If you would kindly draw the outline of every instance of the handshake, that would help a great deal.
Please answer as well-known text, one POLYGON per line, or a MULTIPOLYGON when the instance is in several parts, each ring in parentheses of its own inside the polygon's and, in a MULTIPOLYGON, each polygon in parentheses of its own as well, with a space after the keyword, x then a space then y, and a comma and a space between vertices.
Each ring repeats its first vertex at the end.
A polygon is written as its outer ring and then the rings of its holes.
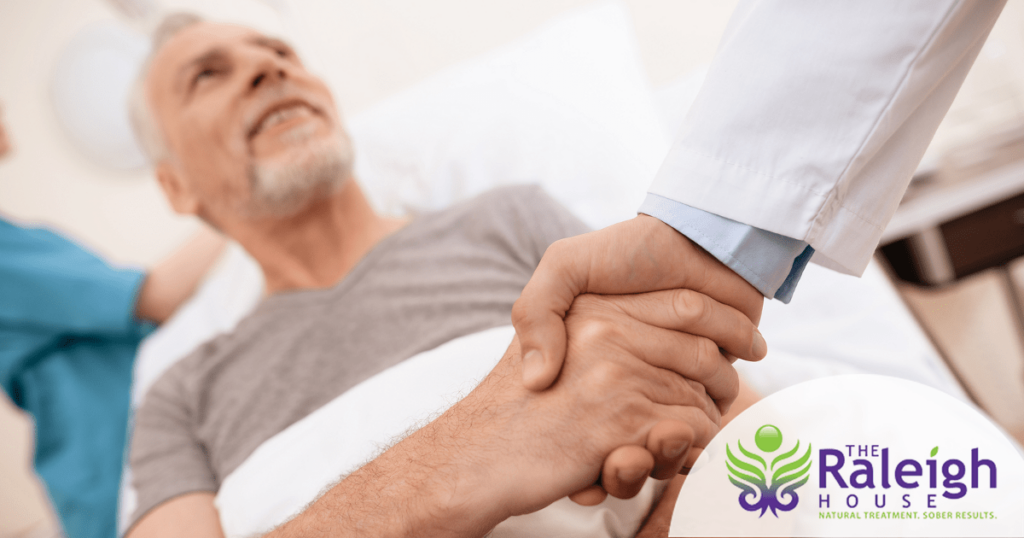
POLYGON ((334 507, 347 509, 352 532, 370 531, 379 536, 431 535, 480 536, 510 516, 532 513, 567 495, 579 504, 598 504, 609 494, 623 499, 637 495, 648 477, 669 478, 690 466, 717 431, 739 392, 740 382, 732 363, 734 359, 761 360, 768 349, 756 327, 764 297, 740 277, 662 222, 642 215, 632 221, 552 244, 512 313, 518 335, 495 369, 466 397, 438 418, 353 474, 335 488, 334 507), (588 256, 605 261, 593 264, 588 256))

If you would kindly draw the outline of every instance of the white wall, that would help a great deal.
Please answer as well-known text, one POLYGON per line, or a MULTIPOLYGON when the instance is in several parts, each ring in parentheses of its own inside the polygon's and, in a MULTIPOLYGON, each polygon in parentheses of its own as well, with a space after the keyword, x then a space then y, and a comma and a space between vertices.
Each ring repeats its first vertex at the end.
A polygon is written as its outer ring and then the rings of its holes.
MULTIPOLYGON (((192 219, 172 215, 148 171, 120 172, 95 165, 73 146, 59 126, 51 104, 49 86, 56 57, 74 34, 88 24, 117 17, 102 0, 0 0, 0 101, 15 151, 0 165, 0 215, 55 226, 116 261, 146 265, 155 262, 197 225, 192 219)), ((343 111, 351 115, 447 66, 514 39, 554 15, 590 2, 586 0, 341 0, 286 0, 290 9, 284 19, 260 0, 167 0, 166 4, 194 9, 215 18, 255 22, 268 29, 284 28, 315 69, 322 73, 334 89, 343 111)), ((653 83, 663 82, 710 59, 732 8, 732 2, 678 2, 670 0, 629 0, 653 83)))

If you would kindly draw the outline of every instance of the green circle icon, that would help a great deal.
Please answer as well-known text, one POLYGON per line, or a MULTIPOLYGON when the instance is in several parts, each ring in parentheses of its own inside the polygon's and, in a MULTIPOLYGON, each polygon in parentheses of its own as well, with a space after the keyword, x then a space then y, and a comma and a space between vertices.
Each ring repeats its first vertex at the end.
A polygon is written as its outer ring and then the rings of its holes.
POLYGON ((782 435, 780 430, 776 427, 772 425, 767 424, 758 429, 755 435, 755 442, 757 447, 764 452, 769 453, 778 449, 782 443, 782 435))

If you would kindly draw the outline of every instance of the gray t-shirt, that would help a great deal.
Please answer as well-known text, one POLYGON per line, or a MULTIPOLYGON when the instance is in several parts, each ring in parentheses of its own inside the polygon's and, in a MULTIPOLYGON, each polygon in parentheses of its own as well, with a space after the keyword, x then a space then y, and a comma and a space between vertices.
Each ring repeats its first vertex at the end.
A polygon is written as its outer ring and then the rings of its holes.
POLYGON ((509 323, 511 309, 547 247, 556 240, 588 231, 584 225, 535 186, 500 188, 445 211, 423 215, 379 243, 332 289, 285 292, 269 297, 231 333, 215 338, 169 369, 151 388, 136 415, 129 463, 139 502, 131 523, 162 502, 191 491, 217 491, 222 481, 265 441, 368 378, 412 356, 458 337, 509 323))

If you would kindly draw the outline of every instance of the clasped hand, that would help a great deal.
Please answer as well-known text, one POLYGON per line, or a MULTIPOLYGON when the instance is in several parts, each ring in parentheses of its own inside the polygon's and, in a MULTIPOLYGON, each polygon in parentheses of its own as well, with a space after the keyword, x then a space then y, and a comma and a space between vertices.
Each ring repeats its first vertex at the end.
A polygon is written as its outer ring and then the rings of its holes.
POLYGON ((437 421, 454 429, 444 436, 461 440, 460 454, 468 468, 485 469, 487 488, 471 488, 495 494, 486 503, 504 510, 497 519, 533 512, 563 497, 588 488, 600 480, 604 488, 622 498, 636 495, 647 476, 668 477, 680 471, 690 447, 704 447, 719 430, 723 400, 738 392, 738 375, 718 345, 748 346, 755 327, 743 313, 691 290, 671 290, 628 296, 583 295, 575 299, 565 319, 567 352, 561 371, 549 390, 534 392, 522 386, 523 363, 518 341, 514 341, 503 359, 472 393, 437 421), (639 461, 620 456, 625 447, 648 457, 639 461), (693 333, 716 333, 719 343, 693 333))
MULTIPOLYGON (((569 306, 583 293, 631 294, 663 290, 692 290, 699 292, 672 296, 670 300, 647 304, 640 320, 650 320, 654 325, 705 337, 704 345, 716 344, 732 357, 759 361, 767 352, 766 343, 756 328, 764 297, 741 277, 660 220, 642 214, 634 219, 595 232, 559 241, 550 247, 514 309, 513 318, 524 356, 523 385, 535 391, 545 390, 560 373, 567 348, 569 306)), ((687 444, 693 424, 669 420, 657 425, 644 447, 623 446, 608 456, 601 483, 573 494, 572 499, 584 505, 602 501, 606 492, 625 499, 637 493, 645 476, 631 482, 614 478, 631 475, 626 470, 652 465, 654 478, 667 478, 670 474, 665 469, 679 469, 685 459, 694 460, 697 450, 672 458, 676 447, 687 444)), ((721 413, 726 412, 738 393, 738 384, 722 384, 719 378, 706 377, 707 370, 691 366, 686 372, 675 371, 706 388, 721 413)), ((675 361, 683 363, 700 359, 679 349, 675 361)))

